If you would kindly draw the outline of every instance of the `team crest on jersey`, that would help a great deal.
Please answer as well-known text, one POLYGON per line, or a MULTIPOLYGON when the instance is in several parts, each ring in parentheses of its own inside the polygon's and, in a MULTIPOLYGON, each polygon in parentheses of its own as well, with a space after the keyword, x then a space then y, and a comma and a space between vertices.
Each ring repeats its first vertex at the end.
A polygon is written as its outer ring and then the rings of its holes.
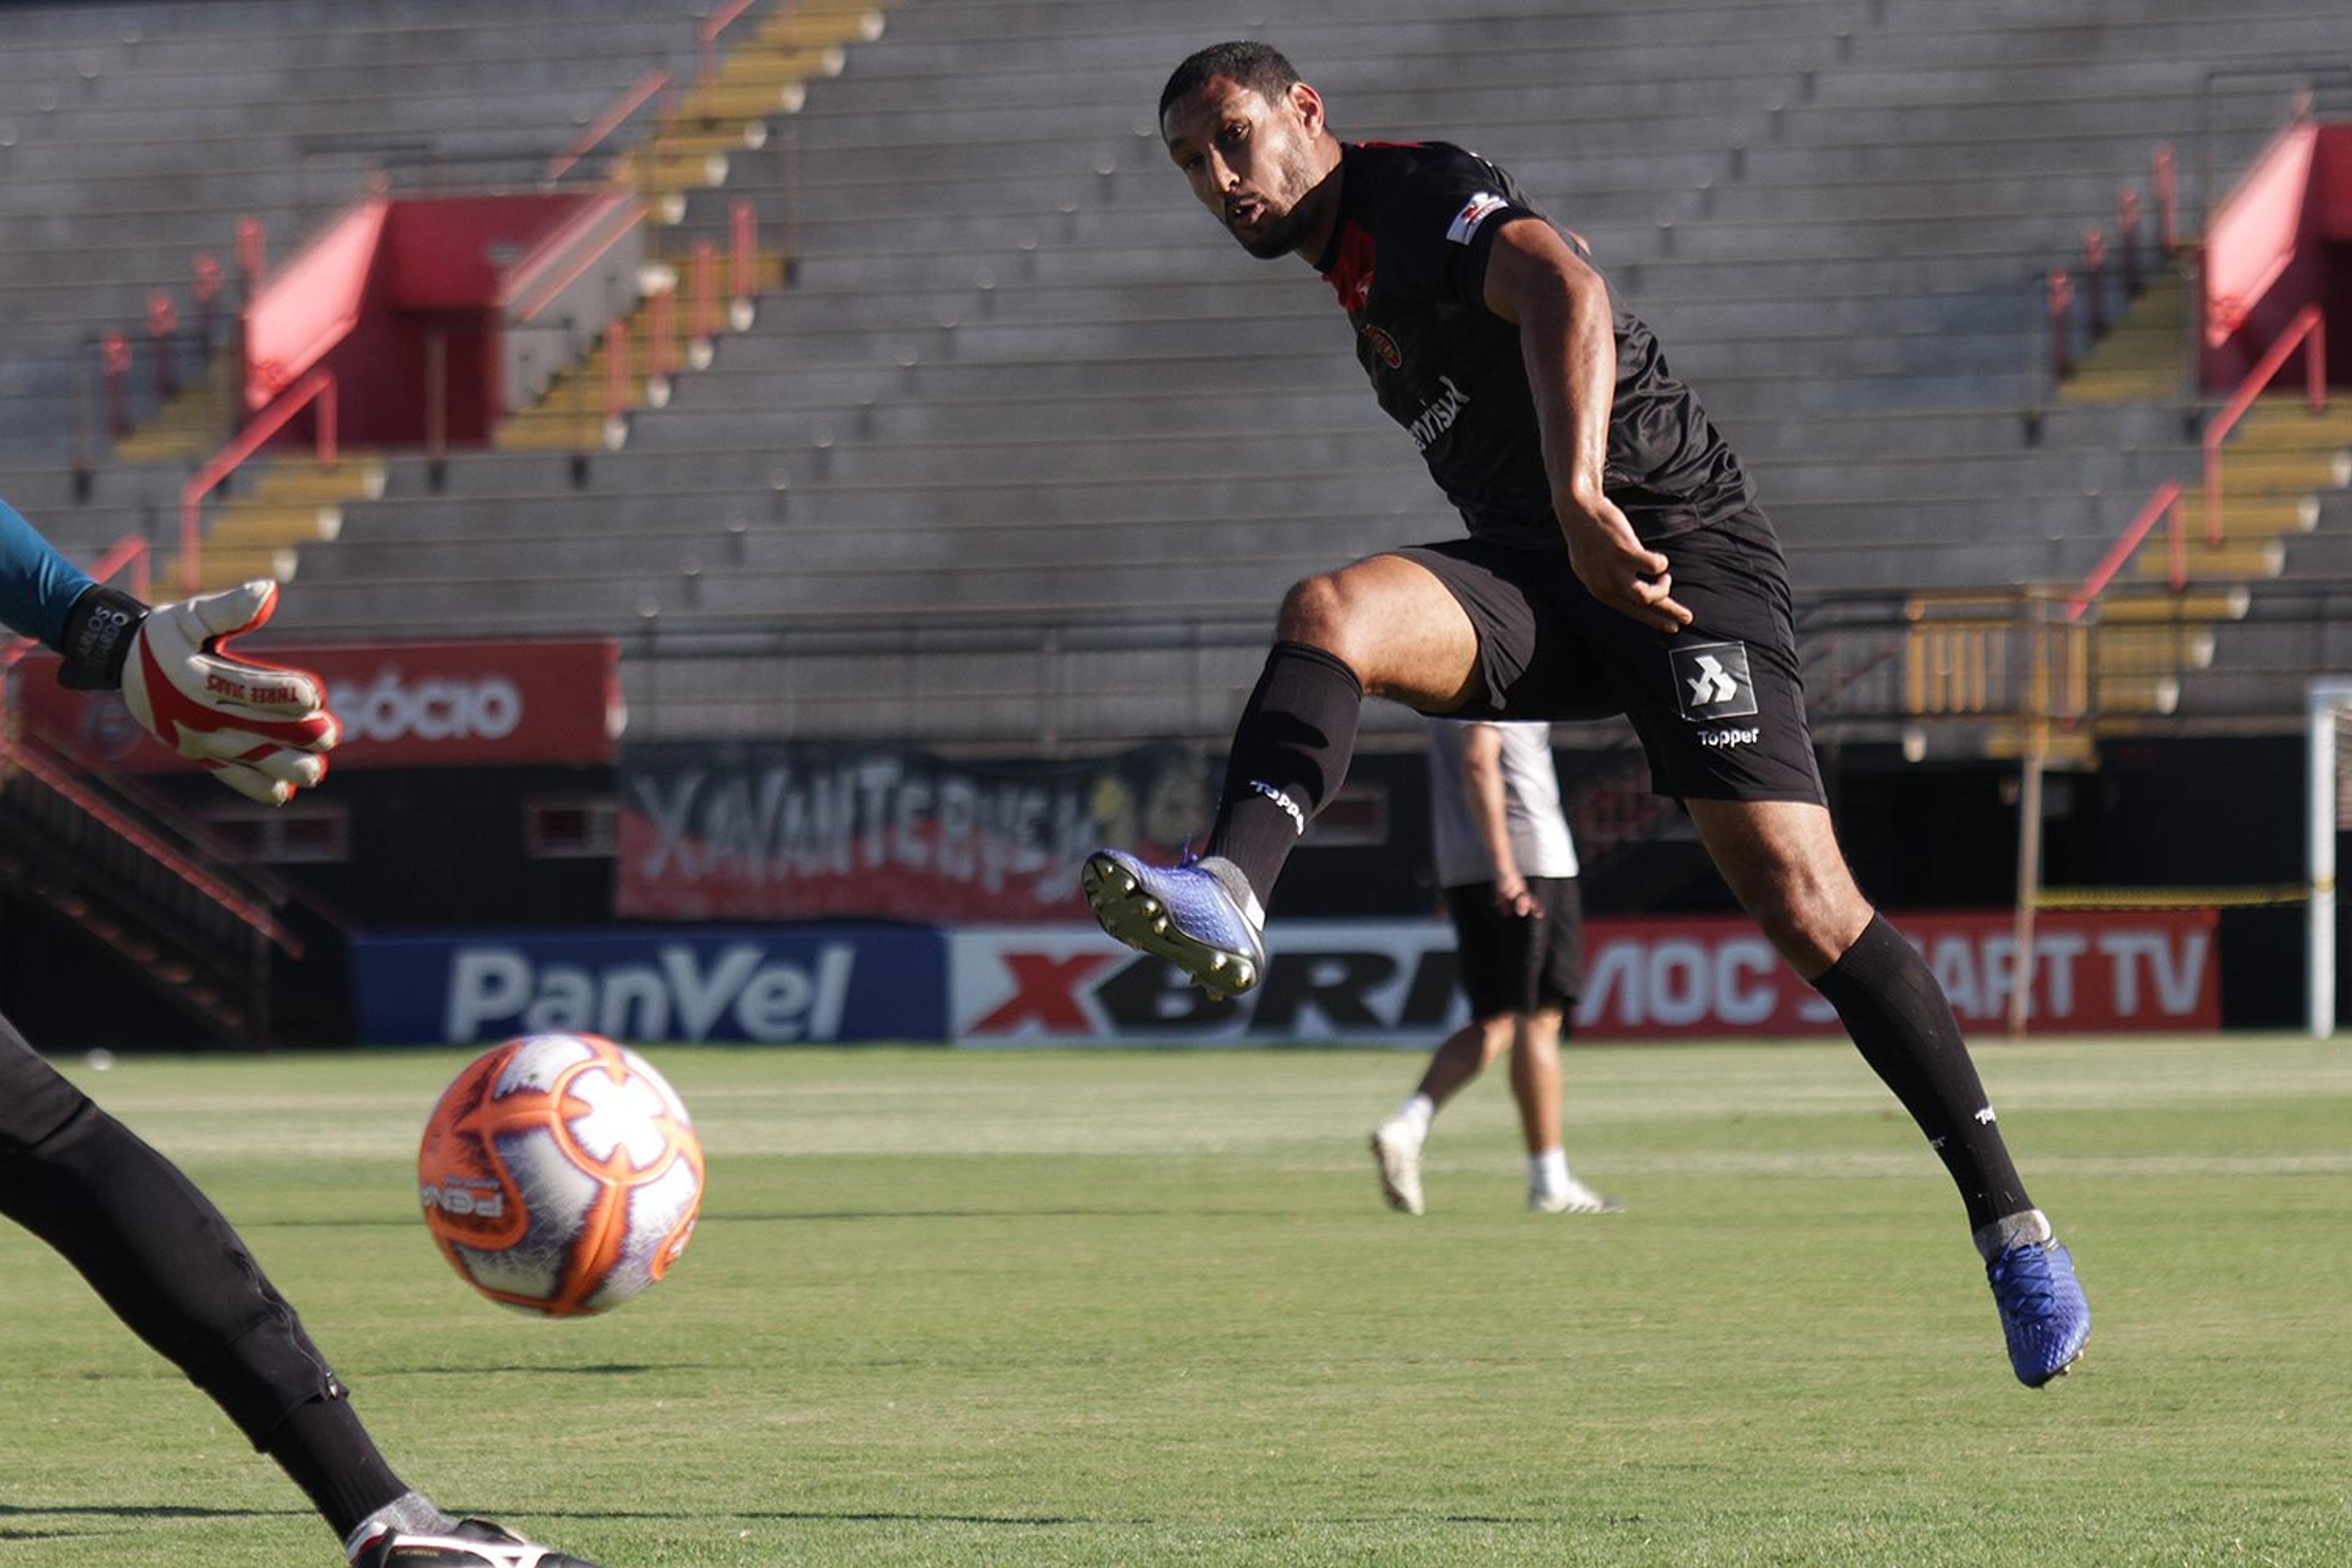
POLYGON ((1759 710, 1746 645, 1737 642, 1671 646, 1668 650, 1682 716, 1696 723, 1757 714, 1759 710))
POLYGON ((1472 196, 1454 218, 1448 228, 1446 237, 1450 242, 1466 246, 1470 244, 1477 230, 1488 216, 1508 205, 1505 197, 1493 192, 1482 191, 1472 196))
POLYGON ((1363 336, 1381 361, 1392 370, 1402 368, 1402 353, 1391 334, 1378 326, 1366 323, 1360 328, 1363 336))

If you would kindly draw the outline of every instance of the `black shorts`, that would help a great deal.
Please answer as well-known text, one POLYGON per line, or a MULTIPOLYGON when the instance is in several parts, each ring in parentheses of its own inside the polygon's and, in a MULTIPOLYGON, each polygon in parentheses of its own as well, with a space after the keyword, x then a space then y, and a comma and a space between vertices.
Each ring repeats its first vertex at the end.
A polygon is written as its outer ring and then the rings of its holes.
POLYGON ((1525 547, 1471 537, 1392 551, 1436 574, 1467 613, 1477 633, 1484 696, 1448 717, 1573 721, 1624 714, 1643 743, 1656 793, 1682 799, 1826 802, 1806 719, 1785 563, 1769 521, 1752 507, 1722 522, 1673 536, 1655 545, 1669 560, 1674 596, 1694 613, 1694 623, 1673 635, 1646 626, 1595 600, 1573 574, 1564 544, 1525 547))
POLYGON ((1580 888, 1573 878, 1528 878, 1526 885, 1543 915, 1523 919, 1505 914, 1496 907, 1495 883, 1452 886, 1444 889, 1446 906, 1457 936, 1459 974, 1474 1018, 1479 1021, 1573 1003, 1581 989, 1583 951, 1580 888))

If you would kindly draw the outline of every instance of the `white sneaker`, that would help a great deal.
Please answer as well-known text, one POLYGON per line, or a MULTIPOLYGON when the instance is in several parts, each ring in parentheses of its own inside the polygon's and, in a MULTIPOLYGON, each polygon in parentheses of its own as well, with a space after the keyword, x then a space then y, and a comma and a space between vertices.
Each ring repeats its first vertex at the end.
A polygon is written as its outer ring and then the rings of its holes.
POLYGON ((1393 1121, 1378 1127, 1370 1135, 1370 1145, 1375 1160, 1384 1197, 1391 1208, 1417 1216, 1424 1213, 1421 1172, 1422 1141, 1407 1127, 1393 1121))
POLYGON ((1555 1192, 1530 1190, 1528 1201, 1528 1211, 1536 1213, 1596 1215, 1622 1213, 1625 1206, 1621 1201, 1601 1194, 1571 1177, 1564 1187, 1555 1192))

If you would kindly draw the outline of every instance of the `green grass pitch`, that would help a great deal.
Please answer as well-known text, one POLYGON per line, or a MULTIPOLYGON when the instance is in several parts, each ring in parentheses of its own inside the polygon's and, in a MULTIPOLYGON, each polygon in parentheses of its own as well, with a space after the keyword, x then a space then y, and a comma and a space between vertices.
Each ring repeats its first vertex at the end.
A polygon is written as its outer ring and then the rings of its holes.
MULTIPOLYGON (((2352 1064, 2343 1047, 2267 1037, 1984 1045, 1979 1057, 2032 1188, 2076 1249, 2098 1326, 2077 1373, 2038 1394, 2012 1383, 1988 1293, 1941 1167, 1850 1048, 1828 1045, 1576 1048, 1570 1057, 1570 1153, 1579 1173, 1631 1205, 1622 1217, 1531 1217, 1499 1072, 1441 1117, 1430 1151, 1430 1215, 1415 1222, 1381 1208, 1362 1137, 1411 1088, 1418 1058, 1350 1050, 1123 1054, 656 1050, 698 1116, 712 1162, 703 1229, 668 1283, 608 1319, 544 1323, 482 1303, 437 1258, 416 1216, 409 1170, 420 1121, 463 1052, 128 1061, 81 1079, 214 1194, 311 1324, 403 1473, 448 1504, 509 1520, 616 1568, 806 1563, 2344 1564, 2352 1550, 2352 1064)), ((286 1482, 28 1237, 0 1226, 0 1564, 332 1564, 333 1545, 286 1482)))

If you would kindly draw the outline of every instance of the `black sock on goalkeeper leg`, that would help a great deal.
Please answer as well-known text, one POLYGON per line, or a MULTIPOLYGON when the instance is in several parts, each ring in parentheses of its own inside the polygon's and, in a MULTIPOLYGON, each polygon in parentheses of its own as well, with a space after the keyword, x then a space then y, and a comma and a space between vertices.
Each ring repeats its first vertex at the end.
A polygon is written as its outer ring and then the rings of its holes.
POLYGON ((1965 1203, 1972 1232, 2033 1207, 2008 1152, 1948 1000, 1921 954, 1881 916, 1874 915, 1858 939, 1813 984, 1832 1004, 1864 1058, 1909 1111, 1948 1168, 1965 1203))
POLYGON ((263 1447, 304 1492, 339 1538, 348 1539, 363 1521, 388 1510, 398 1512, 410 1498, 420 1505, 394 1522, 411 1530, 428 1530, 445 1522, 445 1517, 408 1489, 385 1461, 346 1398, 338 1395, 314 1399, 296 1408, 263 1439, 263 1447))
POLYGON ((1241 869, 1262 903, 1267 901, 1287 856, 1345 778, 1356 736, 1364 689, 1353 670, 1339 657, 1309 644, 1276 642, 1234 733, 1217 820, 1204 852, 1226 858, 1241 869))

